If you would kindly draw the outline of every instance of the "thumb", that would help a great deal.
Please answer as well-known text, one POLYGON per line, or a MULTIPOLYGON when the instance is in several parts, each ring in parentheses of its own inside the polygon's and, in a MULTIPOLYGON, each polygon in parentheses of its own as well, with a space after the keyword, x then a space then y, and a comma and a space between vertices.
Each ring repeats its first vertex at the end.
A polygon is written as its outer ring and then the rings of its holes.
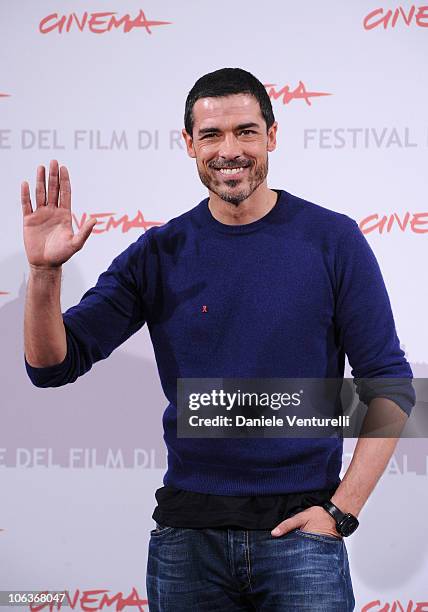
POLYGON ((298 514, 283 521, 272 530, 271 534, 275 536, 283 535, 293 530, 302 526, 307 522, 304 517, 298 516, 302 514, 298 512, 298 514))
POLYGON ((88 238, 97 222, 96 218, 87 220, 74 237, 73 236, 72 243, 73 247, 77 250, 81 249, 88 238))

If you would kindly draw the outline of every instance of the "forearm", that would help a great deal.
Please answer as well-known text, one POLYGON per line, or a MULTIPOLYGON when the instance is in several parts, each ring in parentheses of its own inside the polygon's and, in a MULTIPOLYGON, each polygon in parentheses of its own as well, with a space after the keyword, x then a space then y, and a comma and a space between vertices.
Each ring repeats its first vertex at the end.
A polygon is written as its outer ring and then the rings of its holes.
POLYGON ((62 317, 60 297, 62 267, 47 269, 40 269, 30 266, 30 274, 27 287, 24 321, 24 339, 25 355, 28 363, 34 367, 45 367, 61 363, 65 358, 67 350, 66 335, 62 317))
POLYGON ((375 398, 370 403, 362 428, 362 432, 369 432, 378 429, 375 425, 383 425, 387 422, 391 424, 388 430, 394 434, 388 437, 379 438, 371 437, 359 437, 351 462, 340 484, 331 500, 336 505, 344 512, 350 512, 357 517, 384 471, 394 451, 399 439, 399 435, 407 420, 407 416, 401 408, 391 400, 384 398, 375 398))

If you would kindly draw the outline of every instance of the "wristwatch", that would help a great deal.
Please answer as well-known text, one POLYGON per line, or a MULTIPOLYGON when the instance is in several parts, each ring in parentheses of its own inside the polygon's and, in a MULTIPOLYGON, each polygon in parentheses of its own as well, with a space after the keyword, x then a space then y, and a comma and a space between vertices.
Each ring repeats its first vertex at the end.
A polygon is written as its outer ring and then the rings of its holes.
POLYGON ((358 520, 355 516, 350 513, 344 513, 335 505, 331 501, 327 501, 322 504, 322 507, 335 519, 336 523, 336 529, 339 534, 345 537, 351 535, 357 528, 359 524, 358 520))

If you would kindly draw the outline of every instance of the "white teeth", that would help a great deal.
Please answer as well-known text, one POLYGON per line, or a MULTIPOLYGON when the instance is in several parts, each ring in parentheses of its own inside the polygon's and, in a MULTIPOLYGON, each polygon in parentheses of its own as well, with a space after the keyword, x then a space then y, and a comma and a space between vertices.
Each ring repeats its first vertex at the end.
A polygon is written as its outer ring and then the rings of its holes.
POLYGON ((235 174, 243 170, 243 168, 236 168, 234 169, 220 169, 220 172, 224 174, 235 174))

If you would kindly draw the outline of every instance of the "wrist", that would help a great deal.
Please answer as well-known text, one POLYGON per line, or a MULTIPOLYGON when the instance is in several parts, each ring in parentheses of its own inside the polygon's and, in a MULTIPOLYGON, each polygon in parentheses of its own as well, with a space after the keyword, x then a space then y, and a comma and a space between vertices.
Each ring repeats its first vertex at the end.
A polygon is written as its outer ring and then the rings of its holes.
POLYGON ((340 497, 341 496, 333 495, 330 499, 331 503, 337 506, 342 512, 346 513, 350 513, 357 517, 360 513, 362 507, 356 504, 355 505, 355 501, 350 501, 340 497))
POLYGON ((40 265, 36 265, 29 263, 30 274, 33 276, 57 276, 61 275, 62 269, 62 264, 56 266, 52 266, 46 265, 47 266, 40 265))
POLYGON ((332 499, 323 503, 322 506, 327 513, 334 519, 336 531, 341 535, 345 537, 350 535, 357 529, 359 522, 356 516, 349 512, 345 512, 334 503, 332 499))

